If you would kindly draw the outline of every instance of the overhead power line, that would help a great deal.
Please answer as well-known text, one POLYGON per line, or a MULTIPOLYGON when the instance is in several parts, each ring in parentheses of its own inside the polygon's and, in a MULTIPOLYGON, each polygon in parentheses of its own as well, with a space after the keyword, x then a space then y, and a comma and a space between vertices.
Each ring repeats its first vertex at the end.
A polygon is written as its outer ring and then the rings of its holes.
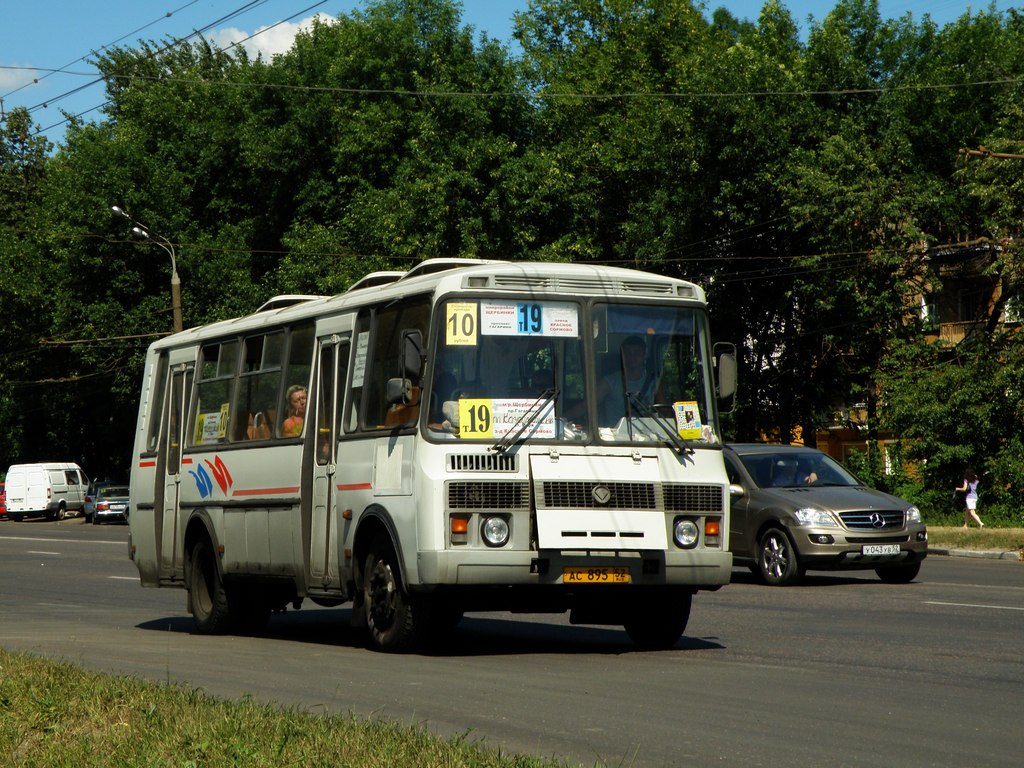
POLYGON ((979 156, 988 158, 1007 159, 1024 159, 1024 154, 1019 154, 996 152, 989 149, 983 146, 979 146, 978 149, 973 149, 961 148, 957 153, 969 156, 979 156))
MULTIPOLYGON (((62 67, 54 69, 32 68, 36 71, 42 71, 47 72, 42 77, 33 79, 3 95, 0 99, 8 97, 57 73, 74 74, 85 74, 65 71, 69 67, 86 60, 88 56, 96 54, 96 49, 75 59, 62 67)), ((101 46, 98 50, 103 51, 169 18, 199 1, 200 0, 192 0, 176 9, 167 12, 158 18, 141 26, 111 42, 101 46)), ((59 100, 64 96, 58 96, 53 100, 59 100)))
MULTIPOLYGON (((175 46, 188 41, 218 27, 244 13, 269 1, 267 0, 254 0, 210 23, 182 38, 173 38, 170 43, 150 53, 151 58, 175 46)), ((319 0, 311 5, 287 17, 252 34, 240 41, 234 41, 229 45, 217 50, 221 52, 261 35, 326 3, 329 0, 319 0)), ((65 118, 37 131, 32 135, 37 135, 66 124, 69 120, 65 118)), ((71 93, 80 91, 104 81, 104 76, 94 79, 85 85, 75 89, 71 93)), ((72 117, 77 118, 101 108, 110 102, 103 103, 82 111, 72 117)), ((40 107, 47 107, 53 100, 49 100, 29 109, 29 113, 40 107)), ((58 100, 68 94, 56 97, 58 100)), ((84 73, 88 76, 93 76, 92 73, 84 73)))
MULTIPOLYGON (((126 75, 115 74, 91 80, 88 84, 69 90, 67 96, 106 79, 136 80, 189 85, 204 85, 212 87, 239 87, 364 95, 389 95, 438 98, 451 97, 495 98, 528 96, 532 98, 546 100, 560 99, 601 100, 714 99, 775 97, 799 97, 877 95, 895 92, 912 92, 1024 84, 1024 77, 1006 78, 965 82, 850 88, 787 90, 724 91, 593 92, 551 91, 492 91, 416 90, 346 86, 321 86, 280 83, 254 83, 134 74, 126 75)), ((222 52, 246 42, 327 2, 322 0, 291 16, 218 50, 222 52)), ((46 70, 42 68, 30 68, 35 70, 94 77, 92 72, 75 72, 62 69, 46 70)), ((979 150, 960 149, 961 154, 980 154, 1000 156, 983 147, 979 150)), ((30 111, 60 99, 62 95, 30 108, 30 111)), ((0 69, 22 70, 28 67, 0 65, 0 69)), ((166 46, 152 54, 157 55, 172 46, 166 46)), ((185 42, 194 35, 174 41, 185 42)))

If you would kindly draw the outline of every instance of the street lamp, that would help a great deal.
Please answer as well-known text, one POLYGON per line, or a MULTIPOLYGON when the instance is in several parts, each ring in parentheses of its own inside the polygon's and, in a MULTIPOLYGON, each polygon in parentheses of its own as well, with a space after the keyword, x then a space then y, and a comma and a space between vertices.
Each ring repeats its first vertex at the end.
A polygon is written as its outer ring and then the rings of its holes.
POLYGON ((167 252, 170 257, 172 269, 171 284, 173 322, 175 331, 180 333, 183 329, 181 302, 181 289, 180 280, 177 270, 174 246, 170 241, 156 233, 131 216, 119 206, 113 205, 111 209, 113 213, 127 220, 133 224, 131 232, 135 237, 149 241, 157 245, 167 252))

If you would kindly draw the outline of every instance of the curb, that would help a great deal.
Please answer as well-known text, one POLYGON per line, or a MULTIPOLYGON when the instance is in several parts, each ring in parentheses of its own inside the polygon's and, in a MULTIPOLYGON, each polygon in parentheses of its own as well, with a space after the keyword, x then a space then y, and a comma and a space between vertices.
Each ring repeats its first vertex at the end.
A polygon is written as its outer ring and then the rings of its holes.
POLYGON ((928 554, 932 555, 973 558, 1024 561, 1024 552, 1016 551, 980 550, 958 549, 947 549, 933 548, 929 547, 928 554))

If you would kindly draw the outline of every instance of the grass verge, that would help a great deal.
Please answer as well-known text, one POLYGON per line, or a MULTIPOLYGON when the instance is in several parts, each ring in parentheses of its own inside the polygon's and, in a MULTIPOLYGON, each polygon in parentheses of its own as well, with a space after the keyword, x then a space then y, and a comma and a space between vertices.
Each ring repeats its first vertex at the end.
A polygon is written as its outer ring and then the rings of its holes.
POLYGON ((1015 551, 1024 555, 1024 528, 999 528, 988 525, 983 529, 973 526, 965 529, 961 526, 938 526, 928 525, 928 533, 929 547, 945 549, 1015 551))
POLYGON ((467 737, 444 739, 432 735, 422 727, 406 727, 352 715, 318 715, 256 703, 247 699, 231 702, 216 699, 197 689, 87 672, 72 665, 0 649, 0 764, 13 767, 52 768, 104 766, 190 768, 316 766, 335 768, 477 767, 486 768, 566 768, 566 763, 491 750, 467 737))

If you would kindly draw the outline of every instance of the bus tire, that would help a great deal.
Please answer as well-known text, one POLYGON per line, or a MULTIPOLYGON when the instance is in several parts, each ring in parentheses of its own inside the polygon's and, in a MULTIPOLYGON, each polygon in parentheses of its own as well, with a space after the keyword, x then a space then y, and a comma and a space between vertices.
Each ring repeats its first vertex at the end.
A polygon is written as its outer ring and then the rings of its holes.
POLYGON ((215 552, 209 541, 204 538, 198 541, 192 551, 190 562, 190 598, 191 610, 198 634, 222 634, 228 631, 230 623, 230 615, 228 597, 217 565, 215 552))
POLYGON ((363 608, 371 647, 381 651, 398 653, 410 650, 416 645, 416 617, 409 596, 404 591, 393 547, 386 537, 378 536, 373 542, 366 558, 363 573, 363 608))
POLYGON ((690 615, 693 596, 692 592, 687 591, 680 594, 672 593, 670 598, 660 597, 642 600, 630 608, 631 617, 624 622, 624 628, 631 641, 639 648, 646 650, 665 650, 673 648, 684 634, 690 615))

